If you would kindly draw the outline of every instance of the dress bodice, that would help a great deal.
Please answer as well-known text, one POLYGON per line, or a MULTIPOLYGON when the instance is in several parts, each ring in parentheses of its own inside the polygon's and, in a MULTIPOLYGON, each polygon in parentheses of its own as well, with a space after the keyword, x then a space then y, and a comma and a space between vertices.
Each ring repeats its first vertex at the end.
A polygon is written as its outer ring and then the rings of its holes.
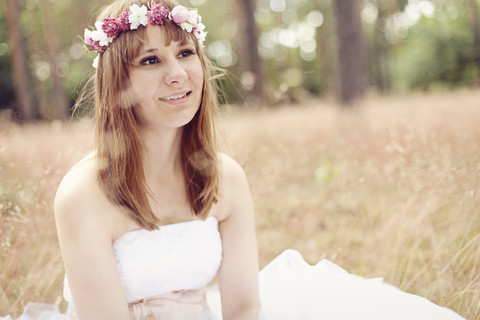
MULTIPOLYGON (((144 229, 134 230, 126 233, 113 243, 112 246, 121 282, 127 301, 131 303, 143 299, 171 292, 189 290, 196 290, 205 287, 216 275, 222 260, 222 247, 217 218, 209 217, 204 220, 196 220, 161 226, 158 230, 150 231, 144 229)), ((67 301, 72 302, 67 281, 65 283, 64 297, 67 301)))

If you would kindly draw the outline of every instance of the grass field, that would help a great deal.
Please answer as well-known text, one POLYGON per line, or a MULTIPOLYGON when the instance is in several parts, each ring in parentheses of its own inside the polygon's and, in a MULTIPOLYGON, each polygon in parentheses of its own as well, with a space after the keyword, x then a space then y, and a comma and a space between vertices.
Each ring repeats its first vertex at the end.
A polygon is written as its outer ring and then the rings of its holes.
MULTIPOLYGON (((254 111, 225 110, 220 118, 223 149, 243 165, 248 175, 256 208, 260 261, 262 266, 286 248, 298 249, 311 264, 325 257, 353 273, 367 277, 379 277, 409 292, 421 295, 438 304, 448 306, 470 320, 480 319, 480 91, 471 91, 387 97, 371 97, 355 110, 348 112, 328 101, 312 101, 301 106, 286 106, 268 110, 254 111)), ((68 168, 91 149, 91 124, 85 121, 69 124, 40 124, 21 127, 3 120, 0 125, 0 315, 19 316, 27 301, 54 303, 65 308, 62 298, 63 268, 57 242, 52 210, 52 203, 57 185, 68 168)))

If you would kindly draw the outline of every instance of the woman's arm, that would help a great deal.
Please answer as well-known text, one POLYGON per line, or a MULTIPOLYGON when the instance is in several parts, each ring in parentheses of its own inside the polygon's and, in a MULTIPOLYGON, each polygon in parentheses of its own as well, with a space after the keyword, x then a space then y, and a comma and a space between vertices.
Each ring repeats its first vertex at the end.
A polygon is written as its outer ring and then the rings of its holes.
POLYGON ((111 245, 112 241, 112 230, 115 223, 112 223, 112 214, 108 215, 109 207, 103 198, 96 182, 95 176, 82 168, 72 170, 63 180, 57 192, 54 206, 55 216, 60 247, 69 284, 78 318, 82 320, 129 320, 128 306, 122 290, 111 245))
POLYGON ((243 170, 236 162, 226 156, 222 156, 222 194, 225 202, 222 208, 226 215, 221 221, 219 227, 222 239, 223 249, 223 260, 218 275, 218 280, 222 303, 223 320, 241 319, 258 319, 260 308, 258 285, 258 257, 255 231, 254 210, 247 179, 243 170))

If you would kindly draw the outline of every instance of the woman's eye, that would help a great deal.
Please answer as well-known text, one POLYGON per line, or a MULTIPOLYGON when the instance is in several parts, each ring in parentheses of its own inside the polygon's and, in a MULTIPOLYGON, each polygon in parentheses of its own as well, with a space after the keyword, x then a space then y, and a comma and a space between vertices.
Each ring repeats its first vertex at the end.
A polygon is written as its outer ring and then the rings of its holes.
POLYGON ((183 50, 179 53, 179 57, 187 57, 196 53, 195 50, 189 49, 185 49, 183 50))
POLYGON ((140 64, 143 65, 151 65, 159 62, 159 59, 157 57, 151 56, 152 57, 147 57, 140 60, 140 64))

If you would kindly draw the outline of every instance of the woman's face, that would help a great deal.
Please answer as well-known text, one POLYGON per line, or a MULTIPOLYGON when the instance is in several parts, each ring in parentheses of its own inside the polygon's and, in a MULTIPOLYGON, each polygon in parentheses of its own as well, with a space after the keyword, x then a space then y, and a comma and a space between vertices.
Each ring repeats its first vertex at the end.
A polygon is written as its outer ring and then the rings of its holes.
POLYGON ((165 47, 165 35, 161 26, 148 26, 146 28, 146 42, 140 50, 139 55, 135 59, 129 73, 131 87, 137 103, 140 107, 142 118, 142 127, 153 127, 162 126, 168 128, 181 128, 192 120, 199 108, 201 100, 204 75, 199 56, 191 38, 185 43, 174 41, 165 47))

